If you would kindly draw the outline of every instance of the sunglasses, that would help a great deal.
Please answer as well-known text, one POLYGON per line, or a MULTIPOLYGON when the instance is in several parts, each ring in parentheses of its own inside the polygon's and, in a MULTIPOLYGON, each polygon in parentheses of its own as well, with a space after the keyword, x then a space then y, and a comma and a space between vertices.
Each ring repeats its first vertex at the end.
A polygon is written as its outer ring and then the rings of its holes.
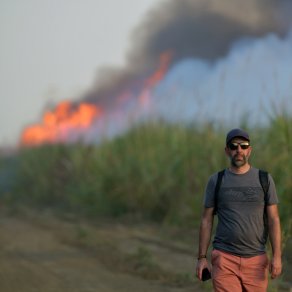
POLYGON ((241 148, 241 149, 245 150, 249 148, 250 145, 249 142, 243 142, 239 143, 233 142, 228 144, 228 148, 231 150, 237 150, 238 148, 239 145, 241 148))

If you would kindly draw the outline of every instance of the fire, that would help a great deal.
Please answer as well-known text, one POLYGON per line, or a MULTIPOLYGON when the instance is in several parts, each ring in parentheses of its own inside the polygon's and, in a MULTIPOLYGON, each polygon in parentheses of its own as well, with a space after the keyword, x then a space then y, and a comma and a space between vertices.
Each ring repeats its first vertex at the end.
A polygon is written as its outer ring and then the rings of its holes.
POLYGON ((25 129, 22 134, 21 139, 21 145, 27 145, 34 146, 46 143, 53 143, 66 141, 70 132, 75 129, 79 129, 83 130, 89 127, 93 121, 95 119, 102 115, 103 110, 99 107, 91 104, 83 103, 79 104, 75 109, 69 101, 64 101, 57 105, 54 111, 49 111, 45 112, 43 116, 43 120, 42 124, 38 125, 33 125, 25 129))
POLYGON ((169 68, 170 63, 172 59, 173 53, 170 51, 169 51, 162 53, 160 56, 159 66, 157 70, 147 79, 145 83, 146 87, 151 87, 155 86, 158 82, 162 80, 169 68))
MULTIPOLYGON (((45 112, 42 119, 42 123, 30 126, 24 129, 21 138, 21 145, 28 146, 36 146, 47 143, 51 144, 61 142, 66 142, 70 140, 70 135, 75 133, 80 134, 84 133, 88 128, 90 128, 93 122, 104 114, 102 107, 95 105, 86 103, 82 103, 77 106, 73 106, 69 101, 64 101, 59 103, 54 110, 45 112)), ((138 96, 136 95, 129 89, 117 96, 118 105, 125 103, 130 99, 136 97, 139 103, 139 106, 143 109, 149 108, 151 97, 151 89, 159 82, 163 79, 169 68, 169 65, 172 59, 172 52, 169 51, 161 54, 157 70, 142 82, 142 87, 138 96)))
POLYGON ((173 53, 170 51, 166 51, 160 55, 159 66, 157 70, 149 77, 144 81, 145 87, 139 97, 140 103, 144 106, 149 106, 150 104, 150 91, 157 83, 163 79, 165 75, 169 68, 170 63, 172 59, 173 53))

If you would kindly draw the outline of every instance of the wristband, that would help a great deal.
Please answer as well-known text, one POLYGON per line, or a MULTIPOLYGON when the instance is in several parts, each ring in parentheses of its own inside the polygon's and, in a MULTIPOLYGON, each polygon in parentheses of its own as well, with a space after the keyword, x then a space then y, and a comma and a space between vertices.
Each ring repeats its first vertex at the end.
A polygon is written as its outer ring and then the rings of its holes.
POLYGON ((199 260, 205 258, 207 258, 207 256, 205 255, 199 255, 197 259, 199 260))

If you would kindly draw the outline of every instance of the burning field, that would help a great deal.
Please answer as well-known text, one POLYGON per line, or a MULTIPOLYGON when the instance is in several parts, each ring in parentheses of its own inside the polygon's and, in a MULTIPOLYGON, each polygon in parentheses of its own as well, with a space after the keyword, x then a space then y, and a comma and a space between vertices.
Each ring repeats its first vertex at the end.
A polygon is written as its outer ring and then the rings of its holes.
POLYGON ((263 123, 269 114, 284 109, 289 109, 291 101, 292 60, 291 47, 292 43, 291 20, 292 4, 287 0, 277 1, 273 0, 223 1, 218 2, 210 0, 170 0, 162 3, 147 14, 145 18, 132 34, 133 48, 129 51, 127 65, 122 68, 100 70, 96 81, 89 90, 76 101, 65 100, 52 108, 44 110, 42 120, 24 128, 20 140, 22 146, 34 146, 46 143, 69 143, 79 141, 87 143, 95 143, 123 132, 136 123, 154 119, 161 119, 171 122, 194 122, 209 121, 219 123, 237 123, 248 113, 250 123, 263 123), (234 108, 240 108, 240 113, 233 117, 234 108))
MULTIPOLYGON (((104 127, 104 123, 106 112, 104 107, 93 103, 83 102, 77 104, 73 104, 69 101, 64 101, 57 105, 54 110, 46 111, 43 116, 43 121, 36 125, 29 126, 23 131, 20 144, 34 146, 45 143, 68 142, 77 140, 85 136, 89 129, 102 121, 104 127)), ((138 95, 134 99, 136 103, 135 106, 135 112, 143 110, 149 106, 151 91, 153 88, 165 75, 171 60, 171 53, 166 53, 161 56, 158 68, 151 76, 140 81, 141 85, 141 89, 138 95)), ((116 103, 117 111, 132 99, 134 98, 131 92, 123 92, 122 94, 118 95, 116 103)), ((116 117, 112 117, 115 122, 117 122, 116 117)))

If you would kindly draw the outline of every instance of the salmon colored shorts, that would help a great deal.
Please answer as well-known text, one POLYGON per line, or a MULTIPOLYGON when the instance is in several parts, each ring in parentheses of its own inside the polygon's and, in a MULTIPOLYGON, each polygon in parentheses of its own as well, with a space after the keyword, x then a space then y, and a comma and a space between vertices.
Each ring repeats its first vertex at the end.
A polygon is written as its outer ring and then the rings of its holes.
POLYGON ((242 291, 249 292, 264 292, 267 290, 268 282, 268 258, 266 254, 245 258, 237 256, 224 252, 217 250, 213 250, 211 258, 212 266, 212 271, 213 287, 216 292, 238 292, 242 291))

